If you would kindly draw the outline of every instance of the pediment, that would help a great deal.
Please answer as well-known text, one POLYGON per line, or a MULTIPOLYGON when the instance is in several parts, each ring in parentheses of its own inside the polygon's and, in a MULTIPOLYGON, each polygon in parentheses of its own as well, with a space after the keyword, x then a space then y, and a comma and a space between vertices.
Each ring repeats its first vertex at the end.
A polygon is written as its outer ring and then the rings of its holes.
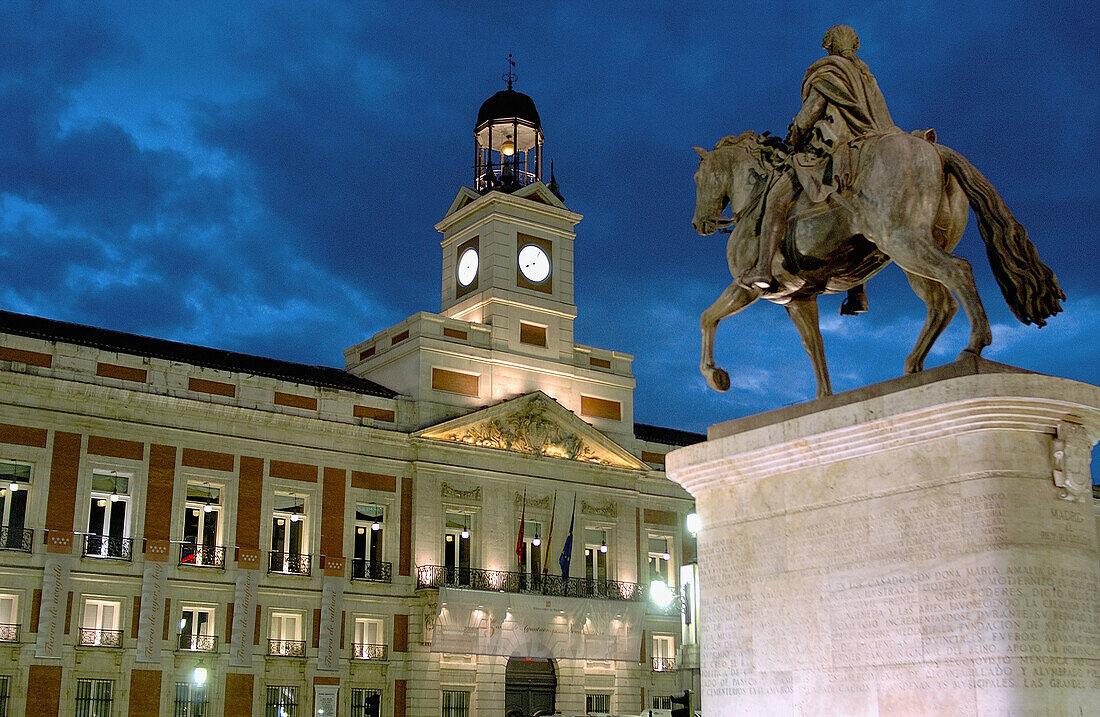
POLYGON ((474 201, 478 199, 481 195, 469 187, 462 186, 443 217, 445 218, 474 201))
POLYGON ((647 466, 623 447, 595 429, 541 391, 537 391, 415 432, 414 437, 465 444, 485 448, 510 451, 528 455, 646 471, 647 466))
POLYGON ((569 210, 560 199, 550 191, 550 190, 542 181, 534 182, 515 191, 512 195, 535 201, 562 209, 569 210))

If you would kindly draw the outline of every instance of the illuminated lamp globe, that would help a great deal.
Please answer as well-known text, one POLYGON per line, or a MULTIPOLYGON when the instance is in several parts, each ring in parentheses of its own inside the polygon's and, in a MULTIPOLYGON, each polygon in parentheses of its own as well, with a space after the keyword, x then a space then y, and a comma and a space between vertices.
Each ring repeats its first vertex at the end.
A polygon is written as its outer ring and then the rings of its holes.
POLYGON ((192 676, 193 682, 195 685, 200 687, 204 685, 207 679, 208 673, 207 669, 201 665, 199 665, 194 670, 192 676))
POLYGON ((509 135, 502 144, 501 149, 502 154, 509 157, 514 155, 515 151, 515 144, 513 138, 509 135))
POLYGON ((651 601, 659 608, 666 608, 672 603, 674 596, 667 584, 661 580, 655 580, 650 583, 649 593, 651 601))
POLYGON ((700 516, 696 513, 692 512, 686 516, 686 528, 691 535, 696 536, 701 531, 702 523, 700 516))

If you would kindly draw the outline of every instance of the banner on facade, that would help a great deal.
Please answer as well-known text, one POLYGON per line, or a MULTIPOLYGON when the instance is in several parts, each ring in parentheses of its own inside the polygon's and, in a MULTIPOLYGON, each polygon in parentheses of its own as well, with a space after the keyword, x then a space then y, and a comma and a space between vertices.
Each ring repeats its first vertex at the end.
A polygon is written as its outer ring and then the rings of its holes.
POLYGON ((441 587, 439 593, 439 602, 431 646, 431 652, 463 653, 535 658, 637 661, 640 656, 644 603, 639 602, 488 592, 441 587))
POLYGON ((238 571, 235 589, 233 621, 233 640, 230 655, 230 665, 234 667, 251 667, 253 649, 252 638, 255 627, 256 584, 256 570, 243 569, 238 571))
POLYGON ((161 658, 161 628, 164 608, 167 568, 165 563, 160 561, 146 561, 144 565, 138 627, 136 661, 160 663, 161 658))
POLYGON ((62 654, 62 643, 68 595, 70 587, 70 565, 71 559, 70 555, 48 554, 44 563, 43 582, 36 640, 35 657, 40 658, 60 658, 62 654))
POLYGON ((320 621, 319 625, 318 660, 318 670, 337 670, 339 666, 339 636, 340 610, 344 577, 325 576, 322 588, 320 621))

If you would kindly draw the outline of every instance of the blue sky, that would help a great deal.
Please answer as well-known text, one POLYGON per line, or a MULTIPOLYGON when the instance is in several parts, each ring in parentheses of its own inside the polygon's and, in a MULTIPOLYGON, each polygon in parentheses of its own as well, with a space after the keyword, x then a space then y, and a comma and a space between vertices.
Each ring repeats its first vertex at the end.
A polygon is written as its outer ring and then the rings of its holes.
MULTIPOLYGON (((439 237, 433 229, 461 184, 471 182, 472 129, 480 103, 501 87, 509 51, 517 57, 518 89, 535 99, 566 204, 583 215, 576 247, 577 341, 635 354, 636 420, 701 431, 711 423, 813 398, 811 367, 782 308, 760 303, 721 325, 717 340, 719 363, 731 370, 734 388, 722 396, 707 389, 698 373, 698 316, 729 281, 722 236, 700 237, 690 228, 697 158, 691 148, 746 129, 782 134, 796 110, 803 70, 819 56, 821 34, 836 21, 854 25, 896 122, 904 128, 935 127, 942 142, 963 153, 996 185, 1069 295, 1063 312, 1041 330, 1016 323, 999 295, 972 220, 958 252, 972 262, 996 336, 986 358, 1077 380, 1100 383, 1098 238, 1100 104, 1097 12, 1083 2, 762 3, 343 3, 65 3, 13 1, 0 6, 0 273, 0 308, 308 363, 342 365, 341 349, 420 310, 439 310, 439 237)), ((869 282, 871 312, 856 319, 838 317, 839 296, 822 299, 823 328, 835 389, 843 390, 897 376, 923 319, 923 306, 894 267, 869 282)), ((928 364, 950 362, 965 343, 966 324, 960 316, 940 341, 928 364)))

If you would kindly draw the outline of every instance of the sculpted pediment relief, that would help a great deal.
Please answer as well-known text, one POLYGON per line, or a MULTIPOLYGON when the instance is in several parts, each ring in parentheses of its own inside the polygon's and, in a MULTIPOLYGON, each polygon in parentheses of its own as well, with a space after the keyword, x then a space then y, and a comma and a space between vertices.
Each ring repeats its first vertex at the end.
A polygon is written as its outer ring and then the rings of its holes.
POLYGON ((646 465, 616 443, 596 430, 540 391, 416 432, 415 436, 537 456, 641 470, 646 469, 646 465))

